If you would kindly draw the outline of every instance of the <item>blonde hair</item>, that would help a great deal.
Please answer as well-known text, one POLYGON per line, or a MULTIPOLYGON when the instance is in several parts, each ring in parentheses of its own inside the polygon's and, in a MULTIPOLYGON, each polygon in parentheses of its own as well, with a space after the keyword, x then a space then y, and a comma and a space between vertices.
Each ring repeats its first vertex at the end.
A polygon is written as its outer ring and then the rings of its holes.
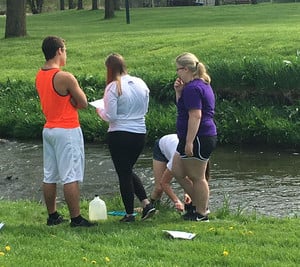
POLYGON ((118 96, 122 95, 121 81, 121 77, 122 75, 127 73, 127 70, 124 58, 119 54, 115 53, 112 53, 106 58, 105 63, 107 70, 106 84, 108 84, 112 82, 112 81, 116 81, 117 85, 118 96))
POLYGON ((202 79, 204 81, 209 84, 211 81, 211 79, 207 72, 206 68, 203 63, 199 61, 197 57, 194 54, 186 52, 176 57, 176 63, 181 66, 188 68, 189 70, 193 72, 193 77, 196 78, 202 79))

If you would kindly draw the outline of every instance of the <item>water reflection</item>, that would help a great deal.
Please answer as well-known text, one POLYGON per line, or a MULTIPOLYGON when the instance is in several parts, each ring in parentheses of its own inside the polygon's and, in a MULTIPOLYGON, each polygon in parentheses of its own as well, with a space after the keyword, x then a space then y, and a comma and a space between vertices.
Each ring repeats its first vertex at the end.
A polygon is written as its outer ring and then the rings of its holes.
MULTIPOLYGON (((272 216, 288 216, 299 215, 300 207, 300 196, 298 192, 300 183, 298 167, 300 162, 300 155, 294 151, 278 151, 265 149, 222 147, 218 147, 211 159, 211 177, 210 186, 211 190, 210 207, 212 211, 222 206, 224 202, 224 197, 230 201, 230 206, 233 210, 242 209, 272 216)), ((5 142, 0 144, 0 198, 13 200, 26 199, 41 201, 42 197, 41 184, 42 170, 42 143, 5 142)), ((91 199, 95 193, 108 197, 118 194, 118 181, 106 145, 100 145, 86 144, 86 174, 84 182, 81 187, 83 197, 91 199)), ((140 158, 136 166, 136 170, 144 182, 147 192, 151 192, 153 185, 152 160, 151 149, 147 148, 140 158)), ((178 195, 183 196, 182 190, 174 180, 173 185, 178 195)), ((58 193, 61 200, 63 196, 61 186, 58 193)))

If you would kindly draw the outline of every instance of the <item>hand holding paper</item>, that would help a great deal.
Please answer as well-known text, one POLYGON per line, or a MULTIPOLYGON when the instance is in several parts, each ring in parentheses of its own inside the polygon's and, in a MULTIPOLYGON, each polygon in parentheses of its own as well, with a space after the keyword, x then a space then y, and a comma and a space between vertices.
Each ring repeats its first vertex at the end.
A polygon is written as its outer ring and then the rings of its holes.
POLYGON ((95 101, 90 102, 88 103, 96 108, 103 109, 104 109, 104 102, 103 97, 102 99, 95 100, 95 101))
POLYGON ((91 102, 89 102, 89 104, 96 108, 97 113, 100 117, 102 119, 106 121, 108 121, 108 120, 105 114, 104 99, 102 98, 91 102))

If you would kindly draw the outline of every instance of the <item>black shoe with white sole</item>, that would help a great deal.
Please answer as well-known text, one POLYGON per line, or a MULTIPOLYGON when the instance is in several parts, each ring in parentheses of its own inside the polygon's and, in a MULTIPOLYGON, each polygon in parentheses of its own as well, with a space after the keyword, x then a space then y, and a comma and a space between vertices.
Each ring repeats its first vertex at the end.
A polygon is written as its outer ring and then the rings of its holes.
POLYGON ((143 208, 142 215, 141 219, 142 221, 147 219, 151 217, 155 214, 156 210, 154 206, 150 203, 149 204, 144 207, 146 208, 143 208))

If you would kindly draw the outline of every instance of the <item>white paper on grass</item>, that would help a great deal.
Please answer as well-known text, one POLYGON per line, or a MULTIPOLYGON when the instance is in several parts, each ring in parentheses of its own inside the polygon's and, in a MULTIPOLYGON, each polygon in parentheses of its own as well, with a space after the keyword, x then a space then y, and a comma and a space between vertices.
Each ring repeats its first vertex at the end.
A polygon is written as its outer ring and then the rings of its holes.
POLYGON ((163 230, 163 232, 165 232, 171 236, 171 237, 175 238, 186 239, 190 240, 194 238, 196 235, 196 234, 185 232, 179 231, 175 231, 163 230))
POLYGON ((103 97, 102 99, 95 100, 95 101, 90 102, 88 103, 96 108, 104 109, 104 102, 103 97))
POLYGON ((2 227, 3 228, 5 224, 1 222, 0 225, 0 231, 2 227))

